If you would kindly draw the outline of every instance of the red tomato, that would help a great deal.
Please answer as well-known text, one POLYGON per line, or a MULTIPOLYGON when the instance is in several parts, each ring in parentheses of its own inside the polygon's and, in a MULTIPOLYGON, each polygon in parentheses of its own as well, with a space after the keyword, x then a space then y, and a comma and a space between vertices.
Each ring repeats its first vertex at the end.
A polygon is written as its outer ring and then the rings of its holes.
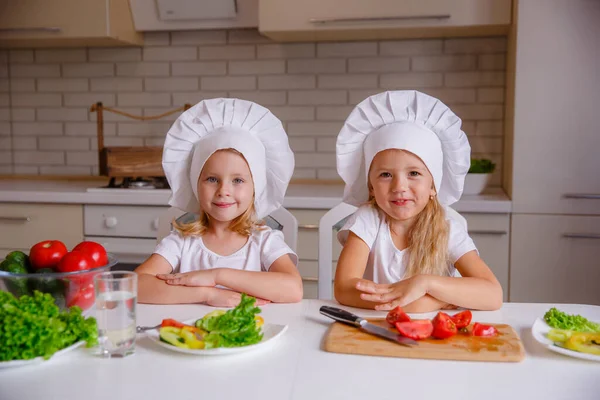
POLYGON ((447 313, 439 312, 432 321, 433 327, 433 331, 432 336, 438 339, 445 339, 453 336, 457 333, 457 329, 456 325, 447 313))
POLYGON ((470 310, 467 310, 460 312, 450 317, 455 324, 457 329, 460 329, 468 326, 470 323, 472 319, 472 314, 470 310))
POLYGON ((88 283, 77 290, 73 292, 69 292, 66 299, 66 304, 69 308, 74 306, 78 306, 84 311, 90 308, 94 304, 95 298, 94 292, 94 288, 93 284, 88 283))
POLYGON ((61 259, 56 268, 60 272, 70 272, 86 270, 90 269, 95 267, 95 263, 91 256, 81 251, 71 251, 64 255, 65 256, 61 259))
POLYGON ((492 336, 496 336, 498 333, 497 329, 494 326, 477 323, 475 323, 473 327, 473 331, 472 332, 473 336, 482 336, 487 337, 492 336))
POLYGON ((430 337, 433 330, 433 326, 430 320, 413 320, 406 322, 398 322, 394 324, 399 333, 404 336, 416 340, 420 340, 430 337))
POLYGON ((83 241, 73 248, 73 251, 81 251, 91 256, 95 263, 95 267, 100 267, 108 264, 108 260, 107 253, 104 247, 100 244, 95 242, 89 241, 83 241))
POLYGON ((393 309, 388 313, 386 317, 386 321, 391 325, 393 325, 397 322, 410 322, 411 320, 409 316, 404 312, 400 306, 397 306, 397 307, 393 309))
POLYGON ((163 319, 161 323, 161 327, 173 327, 182 328, 187 325, 173 319, 163 319))
POLYGON ((44 268, 55 268, 59 262, 67 252, 67 248, 62 242, 55 240, 47 240, 38 243, 32 246, 29 253, 30 260, 32 267, 36 270, 44 268))

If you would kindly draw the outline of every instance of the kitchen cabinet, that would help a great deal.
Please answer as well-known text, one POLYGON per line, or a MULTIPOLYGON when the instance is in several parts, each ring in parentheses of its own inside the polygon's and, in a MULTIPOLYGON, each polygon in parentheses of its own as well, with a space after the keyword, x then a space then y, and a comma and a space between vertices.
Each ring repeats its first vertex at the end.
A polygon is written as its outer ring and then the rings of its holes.
POLYGON ((585 0, 562 1, 551 0, 543 2, 520 1, 516 3, 516 30, 514 71, 508 74, 514 76, 514 97, 506 144, 507 154, 512 154, 512 170, 508 176, 507 188, 512 194, 512 210, 510 276, 510 301, 581 303, 600 304, 600 270, 598 263, 600 252, 600 182, 600 158, 596 155, 600 144, 597 119, 600 101, 600 51, 598 45, 600 34, 600 2, 585 0))
POLYGON ((512 215, 511 250, 510 300, 517 302, 576 303, 600 305, 600 217, 543 215, 512 215))
POLYGON ((511 0, 374 0, 370 1, 356 0, 307 0, 300 2, 292 0, 259 0, 259 31, 264 35, 278 41, 365 40, 418 37, 471 36, 506 34, 511 23, 511 0))
POLYGON ((130 0, 131 9, 136 30, 141 31, 163 31, 221 29, 244 28, 256 28, 258 24, 258 0, 205 0, 201 1, 193 0, 130 0))
MULTIPOLYGON (((299 263, 298 268, 303 280, 304 290, 304 298, 309 299, 314 299, 318 298, 318 253, 319 239, 318 230, 319 220, 329 210, 301 209, 289 209, 298 221, 298 227, 299 225, 297 252, 299 263)), ((335 274, 335 267, 341 251, 341 246, 337 240, 334 240, 332 251, 333 255, 331 263, 334 277, 335 274)))
POLYGON ((474 213, 460 213, 467 221, 469 234, 477 247, 480 256, 486 263, 494 273, 503 288, 503 297, 504 301, 509 301, 509 256, 510 234, 510 214, 474 213))
POLYGON ((9 251, 20 250, 28 253, 32 245, 44 240, 61 240, 69 250, 83 240, 83 210, 81 205, 49 204, 5 203, 0 203, 0 257, 4 257, 9 251))
POLYGON ((0 47, 81 47, 122 46, 143 45, 143 36, 135 31, 129 5, 127 0, 5 0, 0 3, 0 47))
POLYGON ((598 116, 600 109, 600 49, 598 42, 600 35, 600 2, 585 0, 564 1, 553 0, 539 4, 525 1, 518 2, 513 139, 512 195, 513 213, 600 215, 600 158, 597 153, 600 148, 600 131, 598 127, 598 116))

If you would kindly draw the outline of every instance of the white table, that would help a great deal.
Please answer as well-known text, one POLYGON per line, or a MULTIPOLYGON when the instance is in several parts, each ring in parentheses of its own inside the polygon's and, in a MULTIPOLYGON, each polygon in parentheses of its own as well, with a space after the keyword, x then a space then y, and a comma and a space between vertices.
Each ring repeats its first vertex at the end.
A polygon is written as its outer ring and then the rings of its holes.
MULTIPOLYGON (((122 359, 102 359, 85 350, 77 350, 49 362, 32 366, 0 371, 0 400, 61 399, 68 400, 165 399, 262 399, 431 399, 600 399, 600 363, 567 357, 551 352, 540 345, 531 337, 530 326, 536 318, 543 315, 552 305, 507 303, 497 312, 474 312, 474 320, 510 324, 516 329, 525 346, 526 358, 522 363, 494 363, 423 360, 336 354, 321 351, 321 342, 331 321, 317 312, 321 305, 335 303, 316 300, 306 300, 297 304, 264 306, 262 314, 267 322, 290 325, 288 331, 268 349, 228 356, 212 357, 198 357, 172 352, 157 346, 147 338, 139 337, 135 355, 122 359)), ((198 305, 160 306, 140 305, 138 309, 138 325, 153 325, 168 317, 183 320, 199 317, 210 311, 210 307, 198 305)), ((560 309, 569 313, 583 314, 600 322, 600 306, 558 305, 560 309)), ((385 313, 363 310, 352 310, 361 315, 383 317, 385 313)), ((419 317, 433 317, 433 312, 419 317)))

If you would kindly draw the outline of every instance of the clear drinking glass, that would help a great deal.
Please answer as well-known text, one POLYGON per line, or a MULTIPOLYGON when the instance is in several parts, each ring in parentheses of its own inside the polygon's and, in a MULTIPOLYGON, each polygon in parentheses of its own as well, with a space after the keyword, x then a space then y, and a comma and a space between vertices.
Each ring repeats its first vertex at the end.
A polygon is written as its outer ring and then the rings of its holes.
POLYGON ((94 278, 96 305, 96 316, 98 327, 100 354, 105 357, 124 357, 134 353, 135 349, 136 327, 137 283, 137 274, 129 271, 114 271, 97 274, 94 278))

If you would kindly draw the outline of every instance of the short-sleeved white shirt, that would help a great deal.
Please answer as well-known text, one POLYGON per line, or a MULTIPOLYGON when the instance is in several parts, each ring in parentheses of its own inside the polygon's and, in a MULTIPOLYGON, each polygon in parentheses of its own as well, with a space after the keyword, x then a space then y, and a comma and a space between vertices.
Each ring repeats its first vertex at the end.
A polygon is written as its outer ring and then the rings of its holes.
POLYGON ((296 266, 298 260, 297 256, 285 242, 282 232, 267 227, 260 229, 255 229, 244 246, 233 254, 225 256, 214 253, 205 246, 201 236, 183 236, 175 229, 159 243, 155 249, 154 253, 161 255, 171 264, 173 273, 180 273, 218 268, 228 268, 252 271, 268 271, 275 260, 284 255, 288 254, 296 266))
MULTIPOLYGON (((351 231, 365 242, 370 249, 367 265, 364 275, 364 279, 368 279, 378 283, 386 284, 398 282, 403 279, 405 271, 407 250, 398 250, 394 244, 391 235, 389 226, 384 213, 369 205, 363 205, 351 216, 338 233, 338 239, 343 246, 351 231)), ((454 263, 467 252, 477 250, 465 227, 453 219, 447 216, 446 218, 449 223, 449 235, 448 248, 451 265, 449 265, 448 276, 455 276, 454 263)))

